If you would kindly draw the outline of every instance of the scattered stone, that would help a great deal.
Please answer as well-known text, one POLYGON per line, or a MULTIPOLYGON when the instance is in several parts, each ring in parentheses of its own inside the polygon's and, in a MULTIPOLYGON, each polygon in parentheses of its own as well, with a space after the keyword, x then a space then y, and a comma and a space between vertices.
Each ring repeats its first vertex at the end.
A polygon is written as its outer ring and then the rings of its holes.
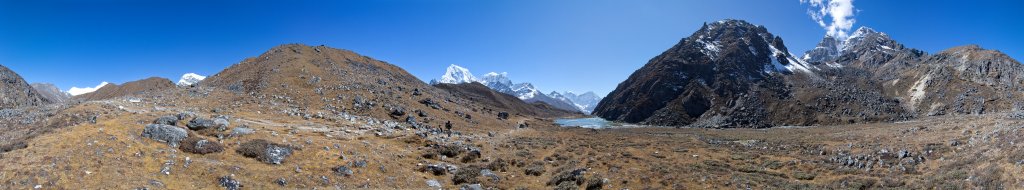
POLYGON ((584 175, 587 169, 580 168, 582 169, 568 170, 564 171, 552 177, 547 184, 549 186, 559 186, 564 183, 573 183, 577 186, 581 185, 584 181, 584 175))
POLYGON ((288 146, 270 142, 262 139, 257 139, 255 140, 251 140, 240 145, 236 152, 244 156, 256 159, 265 163, 272 164, 281 164, 283 160, 292 154, 292 149, 288 146))
POLYGON ((240 182, 232 178, 232 176, 224 176, 218 178, 218 182, 221 187, 223 187, 228 190, 237 190, 244 186, 240 184, 240 182))
POLYGON ((428 187, 439 188, 443 187, 442 186, 439 181, 432 179, 428 180, 427 179, 426 183, 428 187))
POLYGON ((351 165, 354 167, 359 168, 365 168, 367 165, 367 161, 365 160, 357 160, 359 161, 355 161, 350 164, 351 165))
POLYGON ((141 135, 143 137, 150 138, 162 142, 166 143, 171 146, 174 147, 178 146, 181 141, 188 137, 188 133, 185 129, 169 125, 155 124, 148 124, 144 129, 141 135))
POLYGON ((467 184, 469 185, 464 185, 460 187, 460 190, 483 190, 481 184, 467 184))
POLYGON ((900 150, 897 155, 899 159, 905 158, 911 156, 909 152, 906 150, 900 150))
POLYGON ((348 177, 354 174, 354 173, 352 170, 345 166, 339 166, 332 169, 336 175, 341 176, 348 177))
POLYGON ((499 182, 501 179, 501 177, 493 172, 492 170, 488 169, 484 169, 480 171, 481 175, 488 178, 493 182, 499 182))
POLYGON ((405 109, 401 107, 396 106, 390 108, 390 114, 392 117, 399 118, 402 116, 406 115, 405 109))
POLYGON ((166 115, 168 116, 163 116, 156 119, 153 123, 154 124, 172 125, 172 126, 176 125, 179 120, 177 116, 171 115, 166 115))
POLYGON ((227 119, 223 118, 216 118, 213 120, 217 128, 222 131, 226 129, 229 125, 230 127, 230 123, 227 119))
POLYGON ((279 178, 275 180, 275 184, 279 185, 280 186, 286 186, 287 184, 287 183, 286 179, 282 178, 279 178))
POLYGON ((497 115, 499 119, 503 120, 507 120, 509 116, 509 113, 507 112, 499 112, 497 115))
POLYGON ((235 127, 237 128, 233 128, 229 134, 232 137, 237 137, 251 134, 255 133, 255 130, 251 128, 243 127, 235 127))
POLYGON ((196 114, 191 112, 182 112, 178 114, 177 113, 177 117, 179 121, 182 120, 189 119, 187 118, 192 118, 196 116, 196 114))

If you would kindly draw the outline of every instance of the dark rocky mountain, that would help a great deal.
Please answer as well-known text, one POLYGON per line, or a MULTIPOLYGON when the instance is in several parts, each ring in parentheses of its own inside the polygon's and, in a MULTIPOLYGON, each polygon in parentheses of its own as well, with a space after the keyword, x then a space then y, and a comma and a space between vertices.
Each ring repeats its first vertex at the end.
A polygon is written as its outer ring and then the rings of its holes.
POLYGON ((767 126, 765 111, 765 101, 756 99, 756 95, 777 98, 791 96, 782 75, 793 75, 804 80, 816 79, 819 68, 796 59, 786 48, 781 38, 769 33, 766 28, 738 20, 724 20, 705 25, 691 36, 683 39, 676 45, 648 62, 645 66, 635 72, 599 103, 594 112, 595 115, 608 119, 636 123, 679 126, 691 124, 701 118, 743 116, 748 117, 734 117, 735 123, 744 125, 767 126))
POLYGON ((956 114, 976 114, 1024 109, 1024 95, 1021 87, 1024 69, 1018 62, 997 51, 985 50, 975 46, 956 47, 931 56, 920 50, 908 48, 892 39, 886 34, 863 26, 845 40, 828 36, 799 60, 792 59, 781 39, 770 34, 763 27, 736 20, 726 20, 708 24, 634 73, 597 106, 594 114, 607 119, 654 125, 708 127, 765 127, 787 125, 821 125, 864 122, 899 121, 929 115, 956 114), (771 58, 756 53, 768 51, 773 52, 771 58))
POLYGON ((41 105, 51 102, 46 99, 26 82, 21 76, 3 65, 0 65, 0 109, 13 108, 15 107, 41 105))
POLYGON ((33 83, 29 85, 31 85, 36 91, 40 93, 40 95, 51 102, 56 103, 62 103, 68 101, 73 96, 67 92, 61 90, 53 84, 49 83, 33 83))
POLYGON ((93 92, 75 96, 74 99, 79 100, 88 101, 101 100, 121 97, 141 95, 148 92, 155 92, 163 90, 176 88, 176 85, 171 81, 169 79, 157 77, 151 77, 149 78, 125 83, 120 85, 114 84, 109 84, 102 87, 93 92))

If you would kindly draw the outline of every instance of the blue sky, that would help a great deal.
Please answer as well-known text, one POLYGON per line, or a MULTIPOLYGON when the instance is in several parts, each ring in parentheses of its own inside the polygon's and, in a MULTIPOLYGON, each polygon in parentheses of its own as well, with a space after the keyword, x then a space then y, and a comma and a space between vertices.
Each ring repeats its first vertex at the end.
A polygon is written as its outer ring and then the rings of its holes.
MULTIPOLYGON (((353 51, 398 65, 425 81, 439 77, 450 63, 461 65, 480 75, 491 71, 508 72, 512 80, 533 82, 541 90, 595 91, 604 96, 650 59, 692 33, 704 23, 727 18, 743 19, 767 27, 771 32, 784 38, 791 52, 802 52, 813 47, 826 33, 808 14, 809 4, 793 0, 770 1, 730 0, 442 0, 306 1, 146 1, 122 0, 48 1, 44 0, 18 1, 0 0, 0 63, 15 70, 30 82, 51 82, 63 89, 94 86, 103 81, 119 83, 157 76, 174 80, 188 72, 211 75, 248 57, 255 56, 276 45, 287 43, 321 44, 353 51)), ((1019 60, 1024 56, 1024 35, 1021 35, 1024 1, 938 1, 906 0, 898 1, 854 1, 853 27, 868 26, 888 34, 905 45, 932 53, 959 45, 978 44, 985 48, 1000 50, 1019 60)))

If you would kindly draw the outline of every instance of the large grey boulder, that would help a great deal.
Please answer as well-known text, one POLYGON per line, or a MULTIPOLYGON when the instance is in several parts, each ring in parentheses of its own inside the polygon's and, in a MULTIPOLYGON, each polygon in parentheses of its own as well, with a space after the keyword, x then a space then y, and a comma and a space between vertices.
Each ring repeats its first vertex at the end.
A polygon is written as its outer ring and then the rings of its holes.
POLYGON ((176 116, 172 115, 166 115, 168 116, 163 116, 156 119, 153 123, 155 124, 172 125, 176 125, 179 120, 180 119, 176 116))
POLYGON ((145 126, 145 127, 141 135, 143 137, 149 138, 155 140, 166 143, 173 147, 177 147, 181 141, 188 137, 188 133, 185 129, 170 125, 156 124, 149 124, 145 126))
POLYGON ((216 127, 217 123, 213 120, 201 118, 193 118, 187 125, 188 128, 192 130, 200 130, 208 128, 216 127))

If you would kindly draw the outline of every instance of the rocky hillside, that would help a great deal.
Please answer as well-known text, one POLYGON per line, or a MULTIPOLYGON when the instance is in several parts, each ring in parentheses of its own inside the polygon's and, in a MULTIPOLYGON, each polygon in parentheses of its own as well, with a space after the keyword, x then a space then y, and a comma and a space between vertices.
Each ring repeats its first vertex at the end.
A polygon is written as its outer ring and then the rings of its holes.
POLYGON ((150 92, 156 92, 164 90, 176 88, 176 85, 171 81, 169 79, 157 77, 152 77, 146 79, 124 83, 120 85, 112 84, 105 85, 93 92, 75 96, 74 99, 88 101, 101 100, 121 97, 142 95, 142 94, 150 92))
POLYGON ((41 105, 51 102, 46 99, 33 88, 19 75, 13 71, 2 65, 0 65, 0 109, 11 108, 25 106, 41 105))
POLYGON ((72 95, 66 92, 61 90, 53 84, 49 83, 32 83, 31 85, 36 91, 40 93, 40 95, 51 102, 58 103, 62 103, 67 101, 71 99, 72 95))
MULTIPOLYGON (((450 92, 430 86, 397 66, 349 51, 322 46, 311 46, 293 44, 276 47, 257 57, 247 59, 203 80, 200 86, 217 88, 251 96, 264 101, 281 101, 286 105, 276 109, 283 113, 308 117, 328 117, 348 114, 378 118, 395 118, 406 122, 410 116, 419 123, 436 125, 440 123, 451 122, 461 125, 476 125, 481 122, 496 122, 498 111, 484 111, 501 109, 486 106, 493 103, 479 104, 453 97, 450 92), (474 119, 474 115, 489 120, 474 119)), ((533 113, 528 116, 541 116, 533 113)))

